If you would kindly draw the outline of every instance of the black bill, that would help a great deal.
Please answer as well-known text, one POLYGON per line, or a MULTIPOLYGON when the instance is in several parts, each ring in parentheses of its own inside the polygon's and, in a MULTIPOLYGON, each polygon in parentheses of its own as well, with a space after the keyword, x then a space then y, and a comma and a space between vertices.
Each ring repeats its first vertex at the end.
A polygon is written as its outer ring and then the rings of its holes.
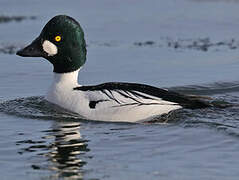
POLYGON ((47 54, 43 51, 40 38, 39 37, 35 39, 31 44, 24 48, 18 51, 16 54, 23 57, 43 57, 47 54))

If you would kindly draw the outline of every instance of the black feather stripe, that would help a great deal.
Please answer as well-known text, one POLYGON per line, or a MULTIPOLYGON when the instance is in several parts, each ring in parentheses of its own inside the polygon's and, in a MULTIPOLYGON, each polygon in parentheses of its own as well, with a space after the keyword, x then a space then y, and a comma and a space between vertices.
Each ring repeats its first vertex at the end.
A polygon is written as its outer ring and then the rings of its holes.
MULTIPOLYGON (((146 106, 151 105, 162 105, 160 106, 165 105, 169 105, 169 104, 163 103, 143 103, 139 102, 141 103, 132 103, 122 104, 115 106, 111 106, 114 107, 118 107, 129 106, 136 105, 134 106, 139 106, 148 105, 146 106)), ((173 105, 179 105, 177 104, 170 104, 172 106, 173 105)))
POLYGON ((145 99, 158 100, 156 98, 152 98, 141 94, 136 92, 137 91, 130 91, 131 93, 138 97, 145 99))
POLYGON ((122 104, 113 96, 113 94, 109 89, 108 91, 110 92, 110 96, 106 91, 108 89, 104 89, 103 91, 102 89, 102 93, 103 93, 112 100, 116 101, 118 104, 122 104))
POLYGON ((128 93, 128 92, 124 91, 126 94, 123 93, 119 91, 117 91, 120 95, 122 95, 122 96, 130 99, 138 103, 142 103, 135 98, 131 96, 133 96, 128 93), (126 95, 126 94, 128 94, 126 95))

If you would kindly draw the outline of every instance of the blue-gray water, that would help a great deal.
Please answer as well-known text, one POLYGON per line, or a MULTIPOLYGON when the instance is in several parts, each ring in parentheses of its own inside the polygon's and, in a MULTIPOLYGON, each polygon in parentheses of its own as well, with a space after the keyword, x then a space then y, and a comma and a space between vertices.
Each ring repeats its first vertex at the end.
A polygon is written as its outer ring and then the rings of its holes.
POLYGON ((239 1, 235 0, 180 0, 156 1, 152 0, 110 1, 106 0, 78 1, 72 1, 54 0, 50 1, 31 0, 0 0, 0 151, 0 166, 1 180, 16 179, 136 179, 187 180, 238 179, 239 133, 239 21, 238 17, 239 7, 239 1), (177 112, 169 119, 168 123, 150 123, 142 124, 94 122, 80 119, 77 115, 66 112, 47 103, 43 97, 51 81, 52 67, 48 62, 40 58, 21 58, 14 55, 15 51, 33 40, 39 33, 47 21, 57 14, 68 14, 79 20, 85 32, 88 49, 87 63, 80 73, 79 82, 83 84, 94 84, 110 81, 120 81, 144 83, 161 87, 166 87, 184 93, 206 95, 219 100, 233 103, 237 106, 224 109, 212 108, 197 110, 182 110, 177 112))

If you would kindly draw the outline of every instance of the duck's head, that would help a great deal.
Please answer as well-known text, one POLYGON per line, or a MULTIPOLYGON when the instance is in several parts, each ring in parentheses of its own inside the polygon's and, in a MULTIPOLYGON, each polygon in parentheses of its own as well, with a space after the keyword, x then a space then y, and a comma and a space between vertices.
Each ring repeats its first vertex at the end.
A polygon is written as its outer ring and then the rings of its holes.
POLYGON ((70 17, 65 15, 59 15, 52 18, 45 26, 38 37, 28 46, 18 51, 17 55, 25 57, 42 57, 46 59, 53 64, 54 68, 53 72, 60 73, 65 73, 74 71, 78 69, 85 63, 86 59, 86 46, 84 38, 84 33, 80 25, 77 21, 70 17))

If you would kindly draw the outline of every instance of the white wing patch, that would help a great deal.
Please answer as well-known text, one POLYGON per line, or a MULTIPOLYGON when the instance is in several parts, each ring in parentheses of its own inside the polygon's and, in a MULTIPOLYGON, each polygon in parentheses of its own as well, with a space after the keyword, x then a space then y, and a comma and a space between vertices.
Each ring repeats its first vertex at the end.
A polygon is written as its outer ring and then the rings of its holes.
POLYGON ((104 89, 99 91, 90 91, 86 92, 89 102, 88 106, 90 109, 88 116, 93 119, 98 120, 102 119, 108 121, 120 121, 133 122, 149 119, 156 116, 169 113, 170 111, 175 110, 182 107, 177 103, 172 102, 140 92, 136 91, 112 90, 108 90, 104 89))
POLYGON ((51 42, 47 40, 45 40, 42 45, 43 46, 43 50, 49 55, 47 56, 52 56, 57 54, 58 53, 58 49, 57 49, 56 45, 51 42))
POLYGON ((108 104, 108 107, 117 108, 115 107, 134 106, 139 106, 148 105, 146 106, 153 105, 179 105, 176 103, 163 100, 160 98, 149 95, 141 92, 135 91, 114 90, 101 90, 103 91, 88 92, 88 97, 90 101, 92 101, 96 102, 100 104, 108 104))

